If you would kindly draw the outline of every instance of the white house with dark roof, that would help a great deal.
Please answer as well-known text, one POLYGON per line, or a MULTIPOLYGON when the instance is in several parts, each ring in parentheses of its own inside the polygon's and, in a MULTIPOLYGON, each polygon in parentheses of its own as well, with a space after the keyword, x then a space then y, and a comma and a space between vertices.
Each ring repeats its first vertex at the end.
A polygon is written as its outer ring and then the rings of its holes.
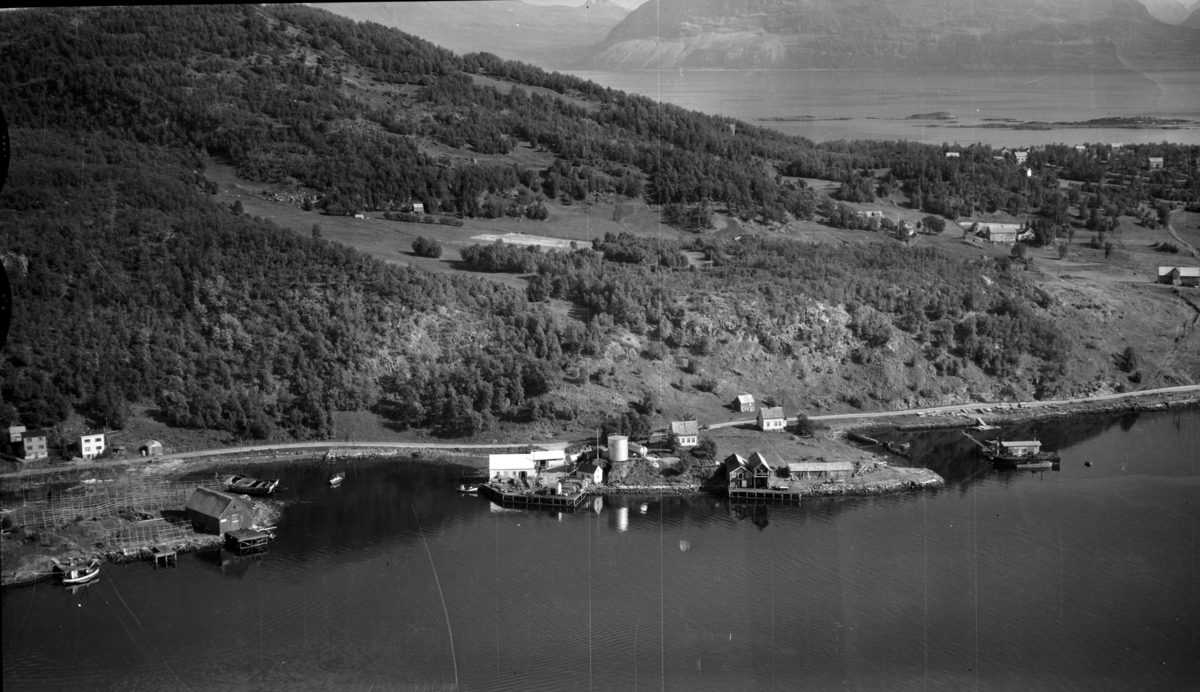
POLYGON ((585 481, 592 484, 598 484, 603 482, 603 468, 599 465, 593 462, 585 462, 577 467, 575 471, 572 475, 585 481))
POLYGON ((80 454, 84 459, 94 459, 104 451, 105 447, 105 434, 82 435, 79 442, 80 454))
POLYGON ((698 443, 698 435, 699 429, 697 421, 693 420, 687 421, 672 421, 670 425, 670 439, 680 447, 685 448, 695 447, 698 443))
POLYGON ((775 407, 763 407, 759 409, 757 419, 759 431, 780 431, 784 430, 786 421, 783 410, 781 406, 775 407))

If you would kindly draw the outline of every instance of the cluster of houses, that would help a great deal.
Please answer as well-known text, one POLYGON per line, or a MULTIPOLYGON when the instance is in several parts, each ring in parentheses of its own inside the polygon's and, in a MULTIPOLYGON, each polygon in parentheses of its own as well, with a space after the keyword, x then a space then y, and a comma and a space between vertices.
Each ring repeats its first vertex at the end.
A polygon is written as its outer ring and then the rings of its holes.
POLYGON ((856 469, 855 462, 790 462, 777 468, 772 466, 761 452, 755 451, 748 459, 736 454, 728 455, 720 466, 720 473, 730 489, 789 490, 787 480, 810 480, 815 479, 834 480, 843 479, 853 475, 856 469))
POLYGON ((17 458, 28 461, 48 458, 47 433, 42 430, 28 430, 23 426, 12 426, 7 428, 5 440, 6 453, 17 458))
MULTIPOLYGON (((48 436, 45 430, 30 430, 18 425, 8 427, 3 441, 5 453, 24 461, 35 461, 49 458, 48 436)), ((105 433, 92 433, 80 436, 76 448, 80 457, 91 460, 100 456, 108 447, 105 433)), ((155 440, 148 440, 139 447, 139 453, 143 456, 161 456, 163 452, 163 444, 155 440)))

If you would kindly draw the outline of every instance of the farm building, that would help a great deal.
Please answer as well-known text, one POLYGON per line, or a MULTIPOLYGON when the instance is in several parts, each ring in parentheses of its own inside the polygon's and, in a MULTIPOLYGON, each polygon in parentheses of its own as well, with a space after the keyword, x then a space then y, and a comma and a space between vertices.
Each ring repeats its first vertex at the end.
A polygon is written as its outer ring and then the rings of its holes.
POLYGON ((1027 161, 1028 157, 1028 151, 1017 151, 1013 153, 1018 164, 1023 164, 1027 161))
POLYGON ((1164 162, 1162 157, 1149 157, 1148 161, 1148 165, 1150 170, 1161 170, 1164 166, 1164 162))
POLYGON ((799 479, 828 479, 843 478, 853 475, 857 465, 853 462, 790 462, 787 467, 790 475, 799 479))
POLYGON ((1200 267, 1159 266, 1158 270, 1157 283, 1195 287, 1200 286, 1200 267))
POLYGON ((1016 243, 1021 232, 1022 224, 1014 223, 991 223, 989 224, 979 224, 979 231, 989 242, 996 243, 1016 243))
POLYGON ((413 213, 417 214, 421 214, 425 213, 424 205, 420 202, 414 202, 412 206, 413 208, 413 213))
POLYGON ((105 434, 81 435, 79 446, 81 456, 86 459, 94 459, 104 451, 105 447, 105 434))
POLYGON ((161 442, 154 440, 147 440, 139 449, 142 456, 148 456, 150 457, 163 455, 163 446, 161 442))
POLYGON ((253 523, 253 510, 249 502, 233 495, 201 487, 195 490, 186 505, 185 510, 195 530, 222 535, 231 531, 251 527, 253 523))
POLYGON ((883 217, 883 212, 878 210, 871 210, 867 211, 860 211, 856 212, 858 217, 869 219, 873 218, 882 219, 883 217))
POLYGON ((785 417, 782 407, 766 407, 759 410, 757 418, 760 431, 782 431, 785 426, 785 417))
POLYGON ((946 158, 960 158, 960 152, 954 151, 949 151, 945 153, 946 158))
POLYGON ((750 412, 755 410, 755 401, 753 396, 749 394, 740 394, 732 401, 732 406, 735 411, 744 412, 750 412))
POLYGON ((679 447, 686 448, 695 447, 698 443, 698 424, 694 419, 689 421, 672 421, 670 428, 670 437, 679 447))
POLYGON ((531 454, 490 454, 489 459, 489 477, 525 478, 534 474, 535 464, 531 454))

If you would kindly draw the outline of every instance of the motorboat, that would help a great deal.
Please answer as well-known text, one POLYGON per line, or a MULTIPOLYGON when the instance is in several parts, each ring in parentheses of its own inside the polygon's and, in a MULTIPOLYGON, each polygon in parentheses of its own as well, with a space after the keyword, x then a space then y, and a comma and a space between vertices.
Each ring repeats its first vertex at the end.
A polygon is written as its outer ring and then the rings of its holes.
POLYGON ((80 585, 91 581, 97 578, 100 572, 100 561, 94 558, 89 564, 83 565, 71 563, 65 565, 55 560, 52 560, 62 576, 62 583, 65 585, 80 585))
POLYGON ((249 495, 269 495, 273 493, 279 484, 279 479, 263 479, 234 475, 227 478, 225 482, 227 492, 237 493, 249 495))
POLYGON ((330 487, 336 487, 341 484, 345 477, 345 471, 338 471, 331 476, 329 480, 330 487))

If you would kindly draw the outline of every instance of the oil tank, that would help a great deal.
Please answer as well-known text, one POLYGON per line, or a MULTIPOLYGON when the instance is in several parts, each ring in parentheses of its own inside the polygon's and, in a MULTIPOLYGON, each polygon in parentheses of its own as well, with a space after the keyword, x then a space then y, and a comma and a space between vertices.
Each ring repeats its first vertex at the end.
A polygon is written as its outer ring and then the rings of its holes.
POLYGON ((623 435, 610 435, 608 438, 608 457, 611 462, 628 461, 628 437, 623 435))

